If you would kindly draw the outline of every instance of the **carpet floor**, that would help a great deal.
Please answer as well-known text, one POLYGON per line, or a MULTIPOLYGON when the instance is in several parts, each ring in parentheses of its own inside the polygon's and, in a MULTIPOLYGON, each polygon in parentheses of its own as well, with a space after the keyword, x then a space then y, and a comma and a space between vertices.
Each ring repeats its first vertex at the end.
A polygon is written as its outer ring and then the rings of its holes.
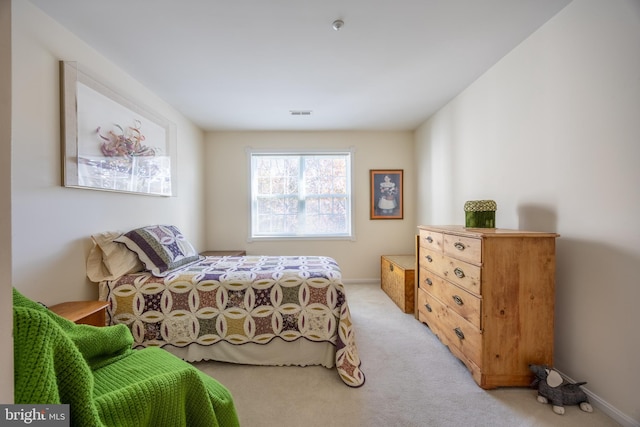
POLYGON ((595 407, 593 413, 582 412, 578 406, 566 406, 564 415, 554 414, 551 405, 538 403, 535 390, 528 388, 503 388, 487 391, 477 387, 466 367, 443 346, 427 327, 419 322, 410 314, 405 314, 380 290, 379 285, 348 284, 346 290, 356 334, 356 340, 366 381, 362 387, 354 389, 343 384, 335 370, 317 366, 303 367, 262 367, 213 362, 199 362, 194 365, 229 388, 234 397, 242 427, 326 427, 359 426, 376 427, 469 426, 514 427, 539 426, 560 427, 567 426, 594 427, 619 426, 616 422, 595 407))

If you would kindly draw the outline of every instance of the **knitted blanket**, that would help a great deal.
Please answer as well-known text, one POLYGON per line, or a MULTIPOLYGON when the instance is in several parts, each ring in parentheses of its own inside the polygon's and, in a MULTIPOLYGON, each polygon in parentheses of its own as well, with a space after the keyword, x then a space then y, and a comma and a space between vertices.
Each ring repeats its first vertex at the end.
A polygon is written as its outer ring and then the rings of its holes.
POLYGON ((72 425, 83 426, 238 426, 238 420, 231 395, 226 388, 187 363, 161 349, 131 350, 133 339, 127 326, 99 327, 74 324, 23 296, 15 288, 13 293, 14 335, 14 362, 15 404, 49 404, 66 403, 70 405, 72 425))

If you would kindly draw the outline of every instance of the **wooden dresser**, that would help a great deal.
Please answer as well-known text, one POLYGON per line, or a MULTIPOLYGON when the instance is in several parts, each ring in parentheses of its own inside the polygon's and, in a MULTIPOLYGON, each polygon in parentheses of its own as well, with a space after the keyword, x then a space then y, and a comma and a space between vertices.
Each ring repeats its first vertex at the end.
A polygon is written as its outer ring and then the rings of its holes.
POLYGON ((553 365, 555 280, 555 241, 558 234, 501 229, 468 229, 461 226, 419 226, 418 249, 418 276, 416 282, 416 318, 429 326, 450 351, 465 364, 480 387, 487 389, 503 386, 529 386, 533 377, 528 367, 530 363, 553 365))

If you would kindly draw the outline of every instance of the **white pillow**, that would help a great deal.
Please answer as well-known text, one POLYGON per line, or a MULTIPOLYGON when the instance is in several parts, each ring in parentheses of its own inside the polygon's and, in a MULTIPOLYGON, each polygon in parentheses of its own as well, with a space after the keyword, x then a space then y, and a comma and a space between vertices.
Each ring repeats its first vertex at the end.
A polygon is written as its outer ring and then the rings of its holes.
POLYGON ((135 252, 129 250, 125 244, 114 241, 123 234, 115 231, 96 234, 91 236, 94 245, 89 254, 87 261, 87 275, 92 282, 100 282, 106 280, 114 280, 128 273, 143 271, 144 266, 135 252))

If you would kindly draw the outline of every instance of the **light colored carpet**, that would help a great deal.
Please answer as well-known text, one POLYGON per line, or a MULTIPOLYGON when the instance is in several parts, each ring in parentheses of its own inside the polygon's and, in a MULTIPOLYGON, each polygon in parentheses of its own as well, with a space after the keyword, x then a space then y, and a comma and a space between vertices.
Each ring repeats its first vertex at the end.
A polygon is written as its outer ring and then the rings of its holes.
POLYGON ((356 339, 366 380, 362 387, 356 389, 348 388, 339 378, 335 370, 322 367, 261 367, 211 362, 201 362, 193 364, 227 386, 234 397, 242 427, 256 427, 271 426, 294 427, 365 426, 369 427, 456 426, 551 426, 555 427, 570 426, 590 427, 617 426, 616 422, 594 407, 594 413, 585 413, 576 406, 568 406, 564 415, 555 415, 550 405, 537 402, 535 390, 527 388, 503 388, 487 391, 478 387, 463 364, 444 347, 425 325, 420 323, 411 315, 402 313, 378 285, 346 285, 348 300, 356 333, 356 339))

